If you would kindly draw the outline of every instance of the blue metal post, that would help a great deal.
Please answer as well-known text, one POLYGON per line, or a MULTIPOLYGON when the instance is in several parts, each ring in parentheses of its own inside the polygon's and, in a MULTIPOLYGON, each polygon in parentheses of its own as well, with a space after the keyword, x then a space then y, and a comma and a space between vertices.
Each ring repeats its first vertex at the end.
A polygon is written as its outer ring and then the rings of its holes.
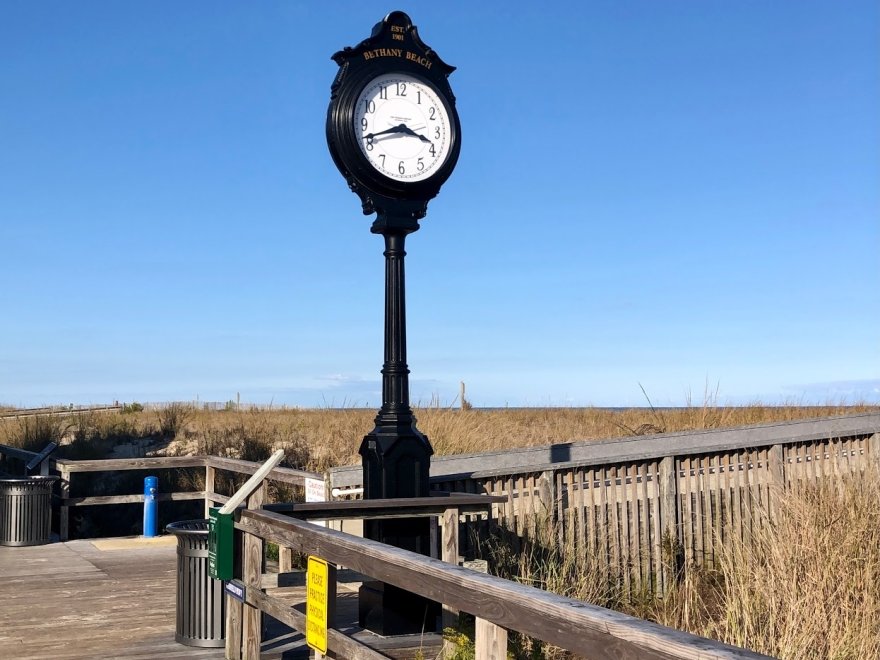
POLYGON ((157 534, 158 520, 158 505, 157 501, 158 483, 157 477, 153 476, 149 476, 144 479, 144 504, 143 537, 155 537, 157 534))

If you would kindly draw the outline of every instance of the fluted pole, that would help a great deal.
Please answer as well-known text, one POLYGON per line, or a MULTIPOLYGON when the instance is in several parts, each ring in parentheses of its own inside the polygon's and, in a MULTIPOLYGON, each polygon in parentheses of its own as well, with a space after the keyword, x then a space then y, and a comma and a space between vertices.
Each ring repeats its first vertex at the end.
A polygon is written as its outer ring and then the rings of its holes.
POLYGON ((376 419, 377 426, 410 427, 414 421, 409 399, 409 387, 406 345, 405 272, 405 243, 406 233, 402 231, 384 233, 385 247, 385 309, 384 332, 384 363, 382 371, 382 406, 376 419))

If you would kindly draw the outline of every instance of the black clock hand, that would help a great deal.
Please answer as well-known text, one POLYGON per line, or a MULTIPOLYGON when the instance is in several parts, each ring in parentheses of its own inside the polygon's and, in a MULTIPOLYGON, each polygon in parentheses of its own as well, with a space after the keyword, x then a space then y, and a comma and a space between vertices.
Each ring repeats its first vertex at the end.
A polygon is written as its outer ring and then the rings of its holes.
POLYGON ((415 137, 424 142, 431 143, 431 141, 425 137, 415 132, 404 124, 399 124, 388 129, 376 133, 372 133, 362 136, 362 139, 370 140, 382 135, 394 133, 401 133, 415 137))
POLYGON ((419 138, 423 142, 431 143, 431 141, 422 135, 419 134, 404 125, 400 125, 402 132, 408 135, 419 138))
POLYGON ((377 133, 371 133, 363 136, 362 139, 371 139, 383 135, 391 133, 401 133, 412 132, 403 124, 399 124, 388 129, 381 131, 377 133))

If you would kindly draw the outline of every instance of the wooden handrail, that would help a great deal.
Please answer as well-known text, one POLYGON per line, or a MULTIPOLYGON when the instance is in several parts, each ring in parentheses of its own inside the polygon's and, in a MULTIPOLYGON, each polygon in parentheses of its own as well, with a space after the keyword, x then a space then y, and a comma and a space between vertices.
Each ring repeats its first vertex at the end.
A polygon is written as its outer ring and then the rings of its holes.
POLYGON ((461 513, 485 512, 491 509, 492 504, 506 501, 507 497, 472 494, 444 494, 431 497, 361 500, 326 502, 265 504, 262 509, 306 520, 315 519, 339 520, 354 519, 432 517, 440 515, 451 508, 455 508, 461 513))
POLYGON ((12 419, 39 416, 49 416, 72 415, 94 412, 100 412, 121 411, 124 406, 117 404, 106 405, 73 407, 48 407, 6 410, 0 413, 0 418, 5 419, 12 419))
POLYGON ((79 460, 63 459, 54 459, 54 464, 57 470, 71 473, 76 472, 89 472, 122 471, 149 469, 163 469, 190 467, 203 467, 205 463, 205 457, 199 456, 179 456, 177 457, 155 457, 116 459, 79 460))
MULTIPOLYGON (((249 461, 213 456, 171 456, 118 459, 76 460, 59 458, 51 461, 54 468, 61 474, 60 497, 59 533, 62 540, 67 540, 69 532, 69 507, 75 507, 144 502, 144 494, 134 494, 70 497, 70 479, 74 473, 191 468, 205 468, 205 490, 162 493, 157 498, 162 501, 196 500, 205 499, 205 517, 209 508, 216 503, 225 503, 230 497, 215 492, 215 471, 219 470, 249 475, 253 475, 261 465, 249 461)), ((276 467, 268 475, 267 480, 302 486, 307 478, 323 480, 323 475, 307 471, 276 467)), ((28 461, 37 454, 0 445, 0 454, 7 448, 9 455, 28 461)))
POLYGON ((38 456, 38 453, 18 448, 0 444, 0 455, 6 455, 12 458, 26 462, 27 462, 38 456))
MULTIPOLYGON (((590 440, 499 451, 431 458, 430 474, 432 483, 445 482, 457 479, 484 478, 514 473, 537 472, 564 466, 584 467, 664 458, 668 456, 688 456, 741 449, 807 442, 814 440, 872 435, 880 430, 880 413, 865 413, 824 418, 769 423, 732 428, 656 434, 648 436, 628 436, 605 440, 590 440)), ((329 476, 332 487, 344 488, 362 485, 362 466, 346 466, 330 469, 329 476)))
MULTIPOLYGON (((144 500, 144 494, 133 494, 129 495, 96 496, 64 498, 65 506, 90 506, 116 504, 142 503, 144 500)), ((158 501, 180 501, 204 499, 206 495, 205 491, 190 491, 186 492, 157 493, 154 498, 158 501)))
POLYGON ((244 510, 235 526, 248 534, 325 559, 471 614, 505 628, 518 631, 590 658, 667 660, 671 658, 698 659, 743 659, 768 657, 753 652, 665 627, 657 624, 497 577, 479 573, 408 551, 321 527, 268 511, 244 510))
MULTIPOLYGON (((218 469, 253 475, 261 464, 242 460, 209 455, 203 457, 204 465, 218 469)), ((302 485, 305 478, 319 479, 323 481, 323 475, 308 471, 282 467, 274 467, 268 479, 279 482, 302 485)))

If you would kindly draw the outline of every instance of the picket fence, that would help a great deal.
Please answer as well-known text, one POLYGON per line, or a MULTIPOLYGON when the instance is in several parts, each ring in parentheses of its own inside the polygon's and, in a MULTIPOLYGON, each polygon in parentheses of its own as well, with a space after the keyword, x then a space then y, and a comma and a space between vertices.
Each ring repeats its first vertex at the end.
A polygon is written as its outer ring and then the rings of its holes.
MULTIPOLYGON (((686 566, 710 566, 718 561, 720 548, 734 539, 747 541, 778 514, 781 492, 828 480, 841 480, 869 469, 880 469, 880 414, 865 414, 755 425, 730 429, 661 434, 596 441, 583 441, 514 450, 434 458, 431 467, 431 488, 436 491, 503 495, 507 500, 493 506, 492 517, 520 537, 535 532, 537 524, 551 530, 559 544, 585 553, 617 580, 626 594, 663 592, 679 570, 686 566)), ((329 491, 351 499, 362 485, 362 467, 352 466, 331 469, 328 476, 329 491)))

